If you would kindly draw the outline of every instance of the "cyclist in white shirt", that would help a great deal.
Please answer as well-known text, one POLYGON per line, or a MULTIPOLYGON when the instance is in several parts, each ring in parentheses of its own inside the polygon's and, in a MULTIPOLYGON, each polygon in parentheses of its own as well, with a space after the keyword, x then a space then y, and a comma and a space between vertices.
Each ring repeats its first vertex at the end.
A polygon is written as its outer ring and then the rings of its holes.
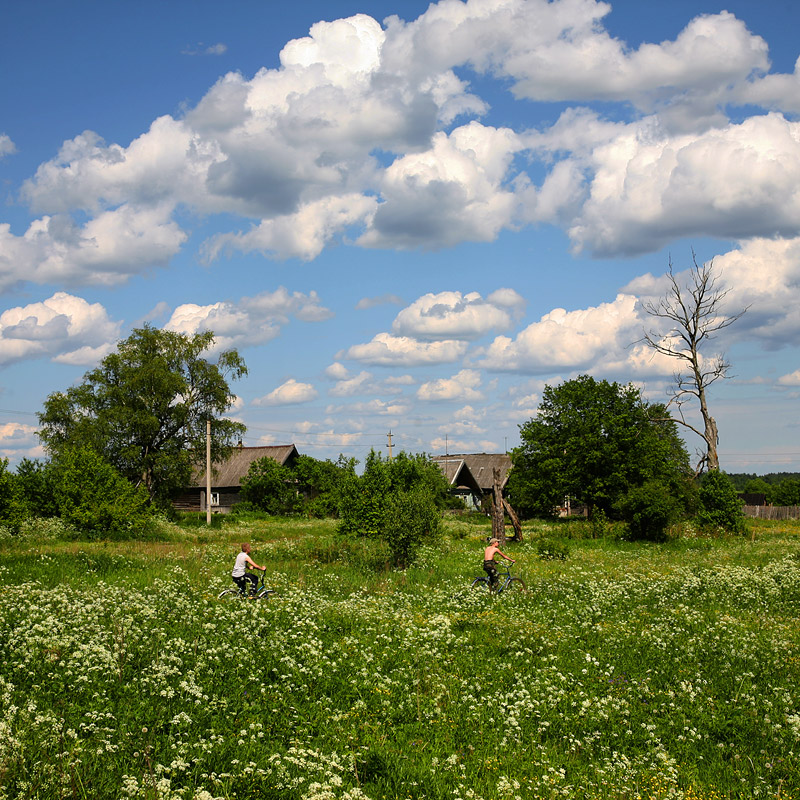
POLYGON ((258 585, 258 579, 251 573, 247 572, 247 569, 254 569, 265 571, 266 567, 259 566, 251 559, 249 554, 251 549, 249 542, 241 544, 241 552, 237 555, 234 567, 232 573, 232 579, 242 591, 247 592, 247 582, 251 582, 250 593, 254 593, 258 585))

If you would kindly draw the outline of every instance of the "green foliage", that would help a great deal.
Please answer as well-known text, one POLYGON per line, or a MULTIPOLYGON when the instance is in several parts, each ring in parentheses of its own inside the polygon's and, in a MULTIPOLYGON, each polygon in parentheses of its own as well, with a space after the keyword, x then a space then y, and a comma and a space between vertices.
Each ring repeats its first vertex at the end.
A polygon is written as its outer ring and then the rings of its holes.
POLYGON ((341 484, 339 492, 339 523, 336 530, 343 536, 353 535, 379 539, 388 543, 396 564, 404 566, 410 563, 420 544, 425 540, 437 538, 441 531, 441 516, 449 495, 448 485, 439 467, 424 455, 401 452, 392 460, 383 460, 378 453, 372 450, 366 459, 364 473, 360 477, 353 471, 348 472, 341 484))
POLYGON ((99 367, 85 374, 83 382, 64 393, 56 392, 48 397, 39 416, 41 427, 39 435, 52 457, 58 457, 63 450, 78 446, 91 448, 131 483, 145 488, 151 501, 165 505, 171 493, 188 485, 194 464, 202 463, 205 457, 206 421, 212 420, 211 457, 216 462, 224 460, 236 438, 244 432, 245 425, 219 417, 230 408, 234 398, 226 377, 238 378, 247 373, 246 366, 235 350, 223 352, 214 366, 202 357, 214 343, 211 331, 191 336, 144 326, 118 344, 117 351, 104 358, 99 367))
POLYGON ((335 462, 328 460, 320 460, 301 454, 292 466, 292 476, 300 496, 301 502, 300 511, 308 517, 321 518, 335 516, 338 512, 339 494, 343 481, 351 474, 355 472, 356 461, 342 456, 335 462))
POLYGON ((242 479, 242 497, 244 501, 261 510, 273 515, 284 515, 293 513, 299 505, 299 498, 290 470, 273 459, 267 456, 257 460, 252 463, 247 475, 242 479))
POLYGON ((537 553, 539 558, 543 560, 566 560, 570 554, 570 548, 567 542, 563 540, 549 539, 544 539, 537 542, 537 553))
POLYGON ((179 512, 177 515, 177 523, 181 528, 200 529, 206 530, 209 528, 216 530, 222 529, 225 515, 221 514, 212 514, 210 520, 210 526, 208 521, 206 512, 190 512, 179 512))
POLYGON ((670 494, 668 487, 655 479, 637 487, 633 487, 618 501, 616 509, 628 526, 627 537, 632 540, 663 541, 667 539, 669 528, 680 520, 684 510, 680 502, 670 494))
POLYGON ((761 478, 754 478, 747 482, 742 491, 748 494, 764 494, 768 501, 769 501, 773 492, 774 486, 761 478))
POLYGON ((431 494, 423 484, 413 488, 392 493, 387 499, 385 509, 383 536, 389 546, 394 564, 404 568, 413 562, 421 546, 439 541, 442 531, 442 513, 431 494))
POLYGON ((148 510, 148 496, 143 487, 134 487, 92 449, 87 447, 61 448, 58 458, 53 465, 57 504, 62 521, 88 538, 135 538, 148 535, 154 524, 148 510))
POLYGON ((656 479, 681 503, 688 504, 691 492, 689 458, 676 426, 663 405, 649 405, 643 400, 640 389, 582 375, 556 387, 546 386, 537 416, 520 426, 521 444, 513 453, 514 466, 510 474, 507 491, 514 509, 525 517, 550 515, 567 495, 588 505, 593 516, 600 510, 612 516, 616 504, 630 489, 656 479))
POLYGON ((738 492, 747 493, 762 493, 766 495, 766 503, 777 506, 789 506, 800 505, 800 473, 793 473, 781 472, 779 473, 770 473, 760 476, 748 473, 726 473, 738 492))
POLYGON ((745 525, 741 502, 731 481, 724 473, 717 471, 711 471, 705 475, 700 486, 698 499, 699 505, 696 521, 700 528, 707 531, 713 531, 720 530, 732 533, 745 533, 745 525))
POLYGON ((592 534, 592 538, 604 538, 609 535, 612 528, 607 515, 602 507, 594 507, 589 521, 592 534))
POLYGON ((28 511, 23 493, 17 477, 12 473, 8 471, 8 459, 0 459, 0 525, 8 529, 13 533, 17 532, 27 515, 28 511))
POLYGON ((800 473, 792 472, 767 473, 763 475, 759 476, 754 473, 735 473, 725 472, 739 492, 744 491, 746 485, 752 480, 761 480, 771 486, 775 486, 786 480, 796 480, 800 479, 800 473))
POLYGON ((242 503, 238 504, 237 514, 247 510, 258 510, 274 515, 289 515, 299 513, 309 517, 320 518, 335 516, 338 510, 339 494, 343 482, 349 474, 354 473, 355 461, 349 461, 340 456, 338 462, 316 460, 310 456, 300 455, 291 466, 283 466, 268 457, 254 461, 242 482, 242 503))
POLYGON ((48 462, 23 458, 16 469, 17 481, 27 506, 31 513, 36 516, 45 518, 58 516, 58 510, 51 466, 48 462))
POLYGON ((800 480, 793 478, 788 478, 773 487, 767 499, 773 504, 779 506, 793 506, 800 505, 800 480))

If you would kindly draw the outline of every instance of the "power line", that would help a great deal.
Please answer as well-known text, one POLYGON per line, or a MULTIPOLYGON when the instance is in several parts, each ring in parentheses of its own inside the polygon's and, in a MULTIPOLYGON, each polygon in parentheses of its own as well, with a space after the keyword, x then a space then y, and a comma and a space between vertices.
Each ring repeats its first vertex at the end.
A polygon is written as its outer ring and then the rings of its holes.
POLYGON ((37 416, 38 412, 25 411, 17 410, 4 409, 0 409, 0 413, 17 414, 33 416, 37 416))

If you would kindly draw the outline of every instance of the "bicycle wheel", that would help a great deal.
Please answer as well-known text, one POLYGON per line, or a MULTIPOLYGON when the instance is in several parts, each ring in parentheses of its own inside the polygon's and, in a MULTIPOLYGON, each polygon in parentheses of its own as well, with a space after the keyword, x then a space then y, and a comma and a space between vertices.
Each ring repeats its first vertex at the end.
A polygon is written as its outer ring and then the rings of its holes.
POLYGON ((509 581, 508 585, 504 587, 504 591, 510 591, 515 593, 526 592, 526 586, 523 580, 516 577, 512 577, 509 581))
POLYGON ((486 577, 476 577, 472 583, 471 588, 488 594, 491 590, 491 585, 489 579, 486 577))
POLYGON ((218 596, 218 599, 230 598, 234 597, 241 598, 242 595, 239 589, 235 588, 224 589, 218 596))
POLYGON ((277 595, 276 590, 263 588, 255 595, 255 599, 263 600, 267 600, 277 595))

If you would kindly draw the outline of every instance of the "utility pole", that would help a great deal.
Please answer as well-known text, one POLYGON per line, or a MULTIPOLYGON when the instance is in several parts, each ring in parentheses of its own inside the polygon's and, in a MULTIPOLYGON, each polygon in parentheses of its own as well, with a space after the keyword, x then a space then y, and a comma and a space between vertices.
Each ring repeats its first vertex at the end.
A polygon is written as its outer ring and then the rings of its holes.
POLYGON ((209 418, 206 427, 206 520, 207 526, 211 526, 211 422, 209 418))
POLYGON ((392 449, 393 445, 392 440, 392 433, 391 428, 388 434, 388 442, 387 447, 389 451, 389 459, 391 462, 392 458, 392 449))

